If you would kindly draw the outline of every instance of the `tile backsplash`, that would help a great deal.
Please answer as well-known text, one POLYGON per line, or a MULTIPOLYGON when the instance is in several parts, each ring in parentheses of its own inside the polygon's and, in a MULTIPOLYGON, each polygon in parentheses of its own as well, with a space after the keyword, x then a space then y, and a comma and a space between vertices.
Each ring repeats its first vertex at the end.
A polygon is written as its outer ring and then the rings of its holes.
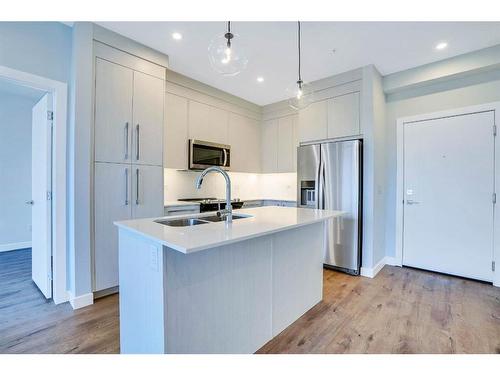
MULTIPOLYGON (((232 184, 232 197, 246 200, 259 199, 296 200, 296 173, 253 174, 249 173, 229 172, 232 184)), ((201 189, 196 189, 195 182, 199 172, 191 171, 182 171, 166 168, 164 175, 164 193, 165 201, 175 201, 181 198, 214 197, 219 198, 225 198, 225 180, 221 175, 212 173, 206 176, 201 189)))

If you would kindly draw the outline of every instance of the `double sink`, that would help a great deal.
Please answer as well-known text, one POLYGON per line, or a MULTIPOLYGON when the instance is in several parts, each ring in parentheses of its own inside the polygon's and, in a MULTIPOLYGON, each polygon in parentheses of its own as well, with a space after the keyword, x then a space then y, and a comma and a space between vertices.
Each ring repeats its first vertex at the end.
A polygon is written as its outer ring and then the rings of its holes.
MULTIPOLYGON (((167 219, 163 219, 157 220, 154 222, 161 224, 174 227, 183 227, 199 225, 204 224, 208 224, 212 222, 218 222, 225 221, 225 218, 215 215, 211 216, 191 218, 167 219)), ((233 220, 246 218, 253 217, 250 215, 241 215, 233 214, 232 217, 233 220)))

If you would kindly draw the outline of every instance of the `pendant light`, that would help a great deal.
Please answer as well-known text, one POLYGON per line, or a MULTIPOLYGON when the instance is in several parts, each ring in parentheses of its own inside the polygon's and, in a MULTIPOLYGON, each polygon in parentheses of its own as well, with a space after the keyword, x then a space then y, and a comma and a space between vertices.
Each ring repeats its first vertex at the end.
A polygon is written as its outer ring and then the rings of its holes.
POLYGON ((301 24, 299 20, 298 23, 298 80, 292 84, 286 89, 286 93, 288 98, 288 105, 295 110, 303 109, 310 105, 314 100, 314 92, 310 84, 303 81, 301 73, 301 24))
POLYGON ((234 34, 231 30, 231 22, 227 21, 227 31, 225 34, 214 37, 210 43, 208 50, 209 54, 209 60, 213 68, 219 73, 226 76, 234 76, 238 74, 247 67, 248 60, 244 52, 242 41, 238 34, 234 34))

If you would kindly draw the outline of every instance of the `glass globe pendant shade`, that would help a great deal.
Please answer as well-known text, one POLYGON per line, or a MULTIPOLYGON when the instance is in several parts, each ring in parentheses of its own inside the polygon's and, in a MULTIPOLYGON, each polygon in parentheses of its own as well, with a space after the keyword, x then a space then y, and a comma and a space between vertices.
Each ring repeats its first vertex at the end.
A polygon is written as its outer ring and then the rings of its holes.
POLYGON ((241 39, 238 34, 232 34, 232 38, 228 44, 228 40, 224 35, 220 35, 213 38, 209 45, 208 51, 209 59, 211 66, 219 73, 226 76, 234 76, 238 74, 246 68, 248 61, 248 59, 244 53, 244 46, 241 39))
POLYGON ((307 107, 314 102, 314 92, 310 84, 302 81, 298 81, 293 83, 288 86, 286 90, 286 94, 288 98, 288 105, 295 110, 299 110, 303 109, 307 107))

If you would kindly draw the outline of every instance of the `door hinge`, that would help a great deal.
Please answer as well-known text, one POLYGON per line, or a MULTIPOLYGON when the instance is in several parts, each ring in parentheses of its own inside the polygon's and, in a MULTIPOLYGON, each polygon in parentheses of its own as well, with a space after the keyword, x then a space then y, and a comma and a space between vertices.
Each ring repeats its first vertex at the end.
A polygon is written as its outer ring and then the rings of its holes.
POLYGON ((493 205, 494 204, 496 204, 497 198, 496 193, 493 193, 492 198, 493 205))
POLYGON ((52 193, 51 191, 47 191, 47 200, 50 200, 48 201, 52 200, 52 193))
POLYGON ((492 261, 492 271, 495 271, 495 261, 492 261))
POLYGON ((53 111, 47 111, 47 120, 52 121, 53 119, 53 111))

